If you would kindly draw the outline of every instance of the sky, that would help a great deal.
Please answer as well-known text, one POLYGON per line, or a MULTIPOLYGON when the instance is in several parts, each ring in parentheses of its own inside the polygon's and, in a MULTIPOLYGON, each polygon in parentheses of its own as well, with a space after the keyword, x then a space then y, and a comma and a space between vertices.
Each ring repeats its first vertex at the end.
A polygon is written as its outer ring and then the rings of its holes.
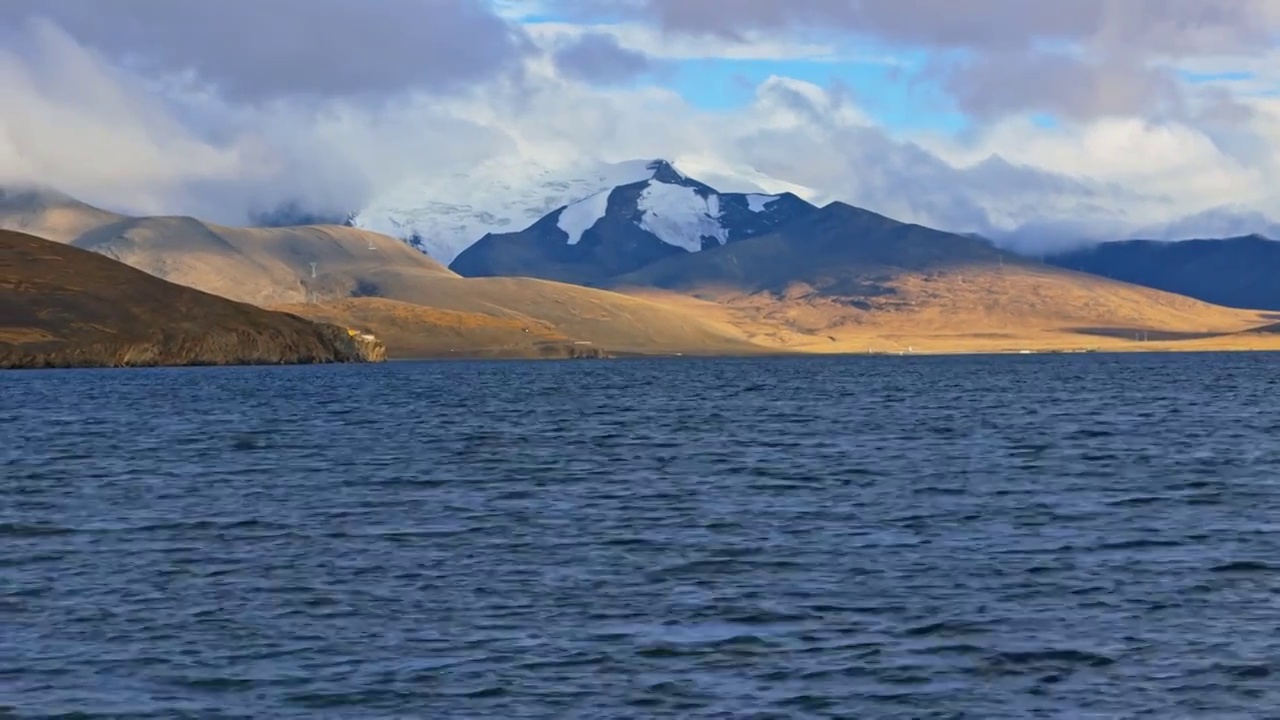
MULTIPOLYGON (((0 185, 43 184, 115 210, 140 213, 186 213, 233 224, 287 202, 318 213, 343 213, 495 159, 551 169, 640 158, 669 158, 691 174, 798 192, 814 202, 845 201, 901 219, 954 231, 977 232, 1032 249, 1129 236, 1173 238, 1280 230, 1280 0, 377 0, 6 0, 0 4, 0 185)), ((469 198, 423 198, 461 204, 469 198)))

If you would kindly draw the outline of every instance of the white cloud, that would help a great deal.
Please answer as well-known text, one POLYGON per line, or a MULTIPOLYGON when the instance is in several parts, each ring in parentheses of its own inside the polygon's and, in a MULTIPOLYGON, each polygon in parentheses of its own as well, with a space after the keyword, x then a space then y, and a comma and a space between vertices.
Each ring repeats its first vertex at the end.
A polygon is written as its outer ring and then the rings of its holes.
POLYGON ((524 27, 534 41, 545 47, 588 34, 607 34, 615 37, 622 46, 642 52, 652 57, 669 60, 692 60, 709 59, 754 60, 863 63, 896 66, 904 64, 902 60, 890 54, 875 55, 851 52, 831 42, 807 42, 778 37, 754 31, 744 33, 745 41, 731 40, 717 35, 697 36, 664 33, 659 28, 639 22, 581 23, 539 21, 527 23, 524 27))
POLYGON ((0 50, 0 88, 4 89, 6 111, 0 118, 0 183, 37 182, 56 185, 68 192, 94 193, 97 189, 112 187, 112 197, 137 207, 152 207, 164 188, 183 181, 250 178, 262 171, 239 138, 220 147, 201 141, 148 95, 140 82, 112 69, 52 24, 38 20, 29 24, 28 56, 0 50))

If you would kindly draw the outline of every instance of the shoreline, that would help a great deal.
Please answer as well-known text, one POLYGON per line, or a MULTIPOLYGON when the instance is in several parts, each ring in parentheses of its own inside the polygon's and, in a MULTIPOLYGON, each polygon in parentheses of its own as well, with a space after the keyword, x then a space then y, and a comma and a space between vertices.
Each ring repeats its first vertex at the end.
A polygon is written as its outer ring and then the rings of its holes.
POLYGON ((613 350, 598 348, 599 352, 575 356, 548 354, 517 347, 471 349, 444 353, 390 353, 380 362, 331 360, 278 362, 209 362, 96 364, 92 363, 0 365, 0 371, 116 369, 145 368, 274 367, 320 365, 370 365, 411 362, 442 362, 515 361, 563 362, 660 359, 671 360, 727 360, 833 358, 881 358, 997 356, 1233 353, 1280 353, 1280 334, 1270 342, 1242 344, 1206 342, 1202 340, 1132 342, 1127 345, 1012 347, 929 347, 901 350, 873 349, 869 351, 835 350, 829 351, 762 347, 757 350, 739 351, 663 351, 613 350))
POLYGON ((1280 342, 1273 347, 1231 347, 1227 346, 1130 348, 1118 347, 1033 349, 996 349, 986 350, 972 349, 858 352, 848 351, 818 352, 774 350, 767 349, 761 352, 739 353, 612 352, 607 356, 573 358, 567 357, 466 354, 389 356, 386 363, 411 362, 514 361, 556 361, 663 359, 728 360, 813 358, 922 357, 1068 355, 1170 354, 1223 353, 1280 353, 1280 342))

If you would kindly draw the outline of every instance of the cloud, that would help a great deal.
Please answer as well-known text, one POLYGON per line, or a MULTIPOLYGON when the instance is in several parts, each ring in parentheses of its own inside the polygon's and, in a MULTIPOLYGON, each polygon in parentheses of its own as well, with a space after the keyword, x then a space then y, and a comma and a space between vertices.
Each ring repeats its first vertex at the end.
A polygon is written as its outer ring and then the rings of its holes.
MULTIPOLYGON (((50 20, 28 20, 15 32, 0 31, 0 85, 5 91, 5 112, 0 115, 0 184, 38 181, 115 210, 144 213, 187 213, 233 224, 283 205, 301 213, 344 214, 394 193, 407 193, 405 202, 423 208, 437 202, 482 207, 518 196, 519 167, 531 173, 591 160, 673 157, 686 171, 731 191, 736 181, 773 191, 794 190, 820 203, 840 199, 901 219, 953 230, 987 233, 1023 247, 1040 248, 1086 236, 1118 236, 1196 217, 1173 230, 1254 227, 1280 206, 1280 101, 1264 97, 1230 98, 1247 112, 1216 122, 1195 114, 1204 99, 1183 89, 1184 112, 1151 119, 1136 113, 1158 101, 1179 108, 1173 96, 1127 105, 1122 89, 1100 107, 1097 96, 1065 89, 1049 108, 1070 117, 1051 128, 1038 125, 1000 98, 955 76, 953 90, 989 116, 962 134, 893 132, 879 125, 845 88, 774 76, 759 84, 749 105, 736 110, 698 110, 675 92, 651 85, 618 83, 640 66, 624 59, 630 51, 663 62, 632 25, 618 24, 612 40, 587 33, 512 32, 536 45, 498 66, 461 84, 402 75, 374 97, 345 82, 308 93, 285 91, 285 69, 261 69, 278 79, 256 85, 232 80, 234 65, 207 70, 193 59, 161 69, 94 40, 103 30, 70 31, 50 20), (498 176, 489 197, 453 196, 447 178, 493 162, 513 170, 511 177, 498 176), (603 77, 574 71, 596 53, 625 60, 603 77)), ((1047 76, 1072 87, 1087 85, 1073 55, 1039 66, 1047 76)), ((1020 59, 1012 49, 987 50, 977 57, 1020 59)), ((969 37, 955 27, 939 36, 969 37)), ((674 40, 665 50, 692 51, 674 40)), ((965 71, 996 74, 1001 67, 965 71)))
POLYGON ((383 186, 424 167, 451 166, 512 149, 486 128, 447 110, 436 96, 404 94, 379 102, 358 103, 346 98, 311 100, 285 99, 244 105, 182 83, 158 84, 150 77, 108 61, 100 52, 86 47, 50 21, 35 19, 24 24, 23 42, 0 50, 0 86, 5 89, 5 112, 0 117, 0 184, 44 184, 116 209, 142 213, 191 213, 224 222, 243 222, 249 212, 266 210, 289 200, 304 200, 312 212, 344 212, 369 199, 383 186))
POLYGON ((1060 118, 1083 119, 1105 116, 1155 115, 1180 116, 1186 113, 1187 103, 1180 83, 1171 71, 1122 60, 1107 63, 1073 57, 1066 53, 1036 53, 1028 55, 995 53, 980 56, 969 62, 953 64, 940 72, 944 88, 951 93, 960 109, 971 116, 985 120, 1026 112, 1048 113, 1060 118))
POLYGON ((654 62, 644 52, 622 47, 615 36, 607 33, 589 33, 577 37, 555 51, 553 58, 556 69, 568 77, 593 83, 606 84, 628 81, 654 69, 654 62))
MULTIPOLYGON (((737 37, 748 30, 820 28, 875 37, 894 42, 932 47, 1002 49, 1031 47, 1040 40, 1087 41, 1101 47, 1127 45, 1143 50, 1188 54, 1227 50, 1246 51, 1273 46, 1272 32, 1280 22, 1280 9, 1270 0, 1219 0, 1211 4, 1198 0, 1079 0, 1029 3, 1022 0, 967 0, 964 4, 947 0, 898 0, 894 2, 861 2, 846 0, 737 0, 731 13, 714 4, 671 0, 634 0, 625 6, 653 15, 668 29, 688 33, 703 33, 737 37)), ((571 7, 588 16, 615 4, 598 0, 569 0, 571 7)))
POLYGON ((219 178, 243 177, 254 173, 253 162, 235 142, 219 147, 201 141, 171 115, 166 107, 150 98, 140 82, 116 72, 52 24, 38 21, 29 23, 25 53, 0 50, 0 86, 5 89, 6 112, 0 119, 0 182, 33 182, 55 184, 70 192, 109 185, 126 178, 121 186, 160 188, 188 177, 219 178))
MULTIPOLYGON (((773 41, 849 37, 891 47, 922 49, 935 53, 935 63, 920 71, 926 79, 941 79, 961 110, 985 120, 1024 112, 1052 112, 1087 118, 1130 114, 1190 116, 1200 98, 1187 90, 1173 72, 1179 64, 1209 57, 1247 57, 1274 50, 1280 30, 1280 4, 1271 0, 1084 0, 1029 2, 1022 0, 897 0, 890 2, 835 0, 739 0, 728 13, 719 4, 681 0, 635 0, 625 5, 631 17, 652 17, 672 35, 752 45, 762 36, 773 41)), ((618 11, 609 4, 596 0, 564 0, 583 18, 618 11)), ((1213 104, 1224 105, 1220 95, 1213 104)))
POLYGON ((288 95, 326 96, 364 94, 389 94, 411 88, 453 92, 498 74, 516 72, 533 47, 519 26, 501 18, 479 0, 381 0, 357 3, 346 0, 289 0, 212 2, 199 0, 112 0, 108 11, 101 0, 6 0, 0 4, 0 28, 20 28, 30 18, 47 18, 105 57, 160 74, 190 71, 229 98, 260 100, 288 95))
POLYGON ((610 34, 624 47, 639 51, 653 58, 668 60, 723 59, 734 60, 796 60, 827 63, 842 62, 871 63, 892 66, 903 65, 901 60, 891 55, 851 51, 833 42, 811 42, 773 37, 753 30, 738 40, 714 36, 693 36, 675 33, 664 33, 661 28, 640 22, 596 22, 578 23, 538 19, 525 24, 524 28, 539 44, 552 45, 587 34, 610 34))

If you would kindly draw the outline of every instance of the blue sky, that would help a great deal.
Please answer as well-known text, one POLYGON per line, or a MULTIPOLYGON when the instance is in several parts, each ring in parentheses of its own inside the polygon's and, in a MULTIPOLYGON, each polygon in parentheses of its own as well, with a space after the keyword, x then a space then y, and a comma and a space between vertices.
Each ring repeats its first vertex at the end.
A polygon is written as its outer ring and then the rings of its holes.
POLYGON ((839 87, 852 94, 858 106, 879 124, 897 130, 960 131, 967 125, 966 120, 933 82, 912 79, 907 76, 923 62, 923 56, 910 57, 903 53, 900 65, 892 65, 875 59, 862 61, 750 60, 715 58, 678 61, 673 72, 658 81, 677 91, 694 106, 703 109, 729 111, 742 107, 751 102, 757 86, 771 76, 776 75, 807 81, 826 88, 839 87))

